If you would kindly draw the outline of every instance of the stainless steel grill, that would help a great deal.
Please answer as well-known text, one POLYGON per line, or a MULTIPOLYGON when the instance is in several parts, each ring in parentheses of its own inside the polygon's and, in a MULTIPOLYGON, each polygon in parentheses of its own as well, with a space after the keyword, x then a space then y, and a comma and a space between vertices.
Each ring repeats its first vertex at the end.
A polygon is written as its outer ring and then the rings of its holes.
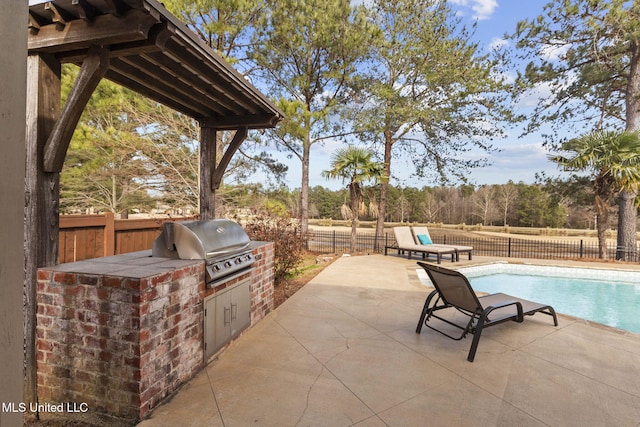
POLYGON ((251 240, 242 227, 234 221, 223 219, 177 222, 168 222, 163 225, 163 231, 154 243, 152 250, 152 256, 180 259, 202 259, 206 261, 206 277, 207 285, 217 282, 232 274, 248 268, 255 262, 251 247, 251 240))

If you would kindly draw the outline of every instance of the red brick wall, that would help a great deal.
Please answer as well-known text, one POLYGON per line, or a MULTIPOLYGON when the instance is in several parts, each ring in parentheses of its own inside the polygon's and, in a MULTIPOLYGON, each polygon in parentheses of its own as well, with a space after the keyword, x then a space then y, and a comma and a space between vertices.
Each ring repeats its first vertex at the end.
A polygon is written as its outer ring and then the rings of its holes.
POLYGON ((254 325, 274 309, 274 275, 275 247, 274 243, 267 243, 254 252, 256 260, 253 266, 251 292, 251 325, 254 325))
MULTIPOLYGON (((136 253, 79 262, 40 269, 38 273, 37 355, 38 359, 38 393, 40 402, 61 403, 86 403, 91 411, 133 420, 142 418, 163 399, 203 368, 203 298, 221 289, 204 289, 204 263, 200 261, 166 260, 150 258, 148 254, 136 253)), ((256 259, 252 273, 251 296, 251 325, 255 324, 273 309, 273 243, 257 245, 253 252, 256 259)))

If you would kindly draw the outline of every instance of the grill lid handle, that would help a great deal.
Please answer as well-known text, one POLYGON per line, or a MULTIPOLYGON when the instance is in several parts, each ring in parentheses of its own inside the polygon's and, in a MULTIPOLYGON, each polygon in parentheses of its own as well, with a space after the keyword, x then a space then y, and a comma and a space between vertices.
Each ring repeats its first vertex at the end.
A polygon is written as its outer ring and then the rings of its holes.
POLYGON ((247 243, 222 249, 222 250, 211 251, 206 253, 206 257, 209 258, 215 257, 219 256, 233 253, 241 251, 249 247, 250 243, 251 242, 247 242, 247 243))

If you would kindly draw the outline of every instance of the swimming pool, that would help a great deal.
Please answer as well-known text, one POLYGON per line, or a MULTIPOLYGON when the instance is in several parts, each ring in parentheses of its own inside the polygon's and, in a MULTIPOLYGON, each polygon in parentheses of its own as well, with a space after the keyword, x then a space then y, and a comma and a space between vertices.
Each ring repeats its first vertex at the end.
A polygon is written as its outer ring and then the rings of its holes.
POLYGON ((640 334, 640 272, 625 270, 617 270, 495 263, 487 265, 467 267, 458 269, 469 279, 475 291, 493 293, 500 292, 550 305, 558 312, 604 324, 640 334))

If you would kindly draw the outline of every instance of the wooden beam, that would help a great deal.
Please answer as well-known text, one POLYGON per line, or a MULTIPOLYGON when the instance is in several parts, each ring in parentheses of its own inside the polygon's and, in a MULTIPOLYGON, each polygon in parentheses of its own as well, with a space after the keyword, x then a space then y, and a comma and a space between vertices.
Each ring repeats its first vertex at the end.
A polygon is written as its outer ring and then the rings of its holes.
POLYGON ((72 0, 72 5, 74 6, 77 13, 80 18, 88 22, 92 22, 99 13, 99 11, 90 3, 86 0, 72 0))
POLYGON ((260 115, 254 114, 244 114, 246 115, 227 116, 210 118, 203 121, 202 126, 210 127, 221 130, 236 129, 240 127, 245 127, 253 129, 272 128, 282 119, 279 115, 265 114, 260 115))
POLYGON ((246 138, 248 133, 248 127, 244 127, 237 130, 232 140, 219 163, 213 172, 211 182, 211 189, 214 191, 218 189, 222 180, 224 173, 232 158, 239 148, 242 143, 246 138))
POLYGON ((44 149, 44 172, 61 172, 67 150, 79 119, 82 114, 87 103, 96 87, 109 68, 109 53, 107 48, 93 48, 88 54, 80 69, 79 73, 65 104, 62 113, 48 139, 44 149))
POLYGON ((37 34, 40 28, 40 25, 36 18, 32 15, 34 14, 29 13, 28 18, 28 27, 29 29, 31 34, 37 34))
POLYGON ((35 34, 30 34, 28 38, 28 48, 30 53, 37 51, 54 53, 90 47, 96 45, 108 45, 146 39, 152 26, 159 23, 157 19, 142 10, 131 10, 121 17, 110 15, 98 15, 93 22, 78 19, 68 22, 61 31, 54 25, 41 25, 39 31, 35 34))
MULTIPOLYGON (((165 24, 158 24, 151 28, 149 32, 148 39, 132 41, 133 42, 110 44, 110 59, 135 55, 140 55, 148 53, 156 53, 162 51, 167 40, 173 35, 172 28, 165 24)), ((84 48, 80 49, 72 50, 56 53, 56 57, 63 63, 74 63, 80 66, 89 49, 84 48)))
POLYGON ((104 0, 105 4, 106 4, 110 14, 111 14, 117 17, 121 15, 123 11, 122 5, 120 2, 112 0, 104 0))
POLYGON ((207 220, 215 218, 215 192, 212 191, 212 178, 216 163, 217 139, 217 132, 214 128, 201 127, 200 144, 200 168, 199 211, 201 220, 207 220))
POLYGON ((25 295, 25 402, 37 402, 36 348, 37 270, 40 267, 55 265, 58 259, 59 201, 59 173, 45 173, 42 169, 42 158, 44 146, 60 113, 61 65, 52 55, 29 55, 27 59, 27 105, 25 187, 24 224, 24 267, 25 279, 24 283, 25 295))
POLYGON ((57 28, 60 29, 64 27, 67 21, 66 13, 62 10, 57 7, 53 2, 46 2, 45 5, 45 10, 48 10, 51 15, 51 20, 55 23, 57 28))

